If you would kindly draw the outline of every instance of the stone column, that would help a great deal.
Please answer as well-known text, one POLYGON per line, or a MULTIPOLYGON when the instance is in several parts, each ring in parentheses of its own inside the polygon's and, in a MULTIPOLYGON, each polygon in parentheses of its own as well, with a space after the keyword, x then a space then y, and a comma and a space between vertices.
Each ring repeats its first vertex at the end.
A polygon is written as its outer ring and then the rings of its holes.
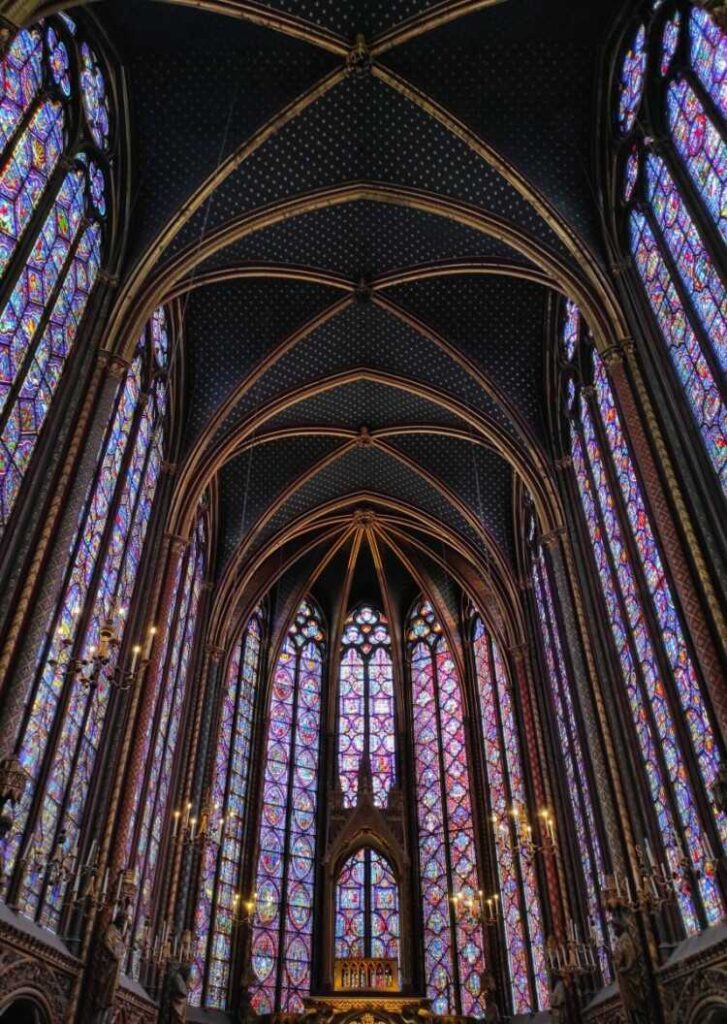
MULTIPOLYGON (((540 754, 541 746, 533 709, 526 660, 529 650, 529 644, 523 644, 510 649, 522 712, 524 738, 525 742, 522 746, 526 748, 537 811, 550 806, 545 782, 540 754)), ((554 851, 549 850, 542 856, 550 901, 553 931, 559 943, 565 940, 565 923, 563 902, 566 898, 566 892, 560 887, 554 851)))
POLYGON ((626 872, 625 848, 622 838, 628 826, 628 821, 625 803, 622 798, 618 811, 614 804, 614 789, 620 786, 605 708, 595 676, 595 666, 591 665, 592 673, 586 665, 563 547, 569 543, 562 528, 543 536, 540 540, 548 550, 563 622, 566 642, 574 672, 573 681, 584 726, 596 784, 597 794, 613 869, 622 874, 626 872), (588 683, 589 677, 594 680, 595 697, 588 683))

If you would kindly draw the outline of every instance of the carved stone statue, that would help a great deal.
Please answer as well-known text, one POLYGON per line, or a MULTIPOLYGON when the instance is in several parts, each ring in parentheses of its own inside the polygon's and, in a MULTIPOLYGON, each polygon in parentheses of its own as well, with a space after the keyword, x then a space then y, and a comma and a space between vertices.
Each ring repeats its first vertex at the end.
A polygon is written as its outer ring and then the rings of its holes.
POLYGON ((118 914, 113 920, 109 920, 102 929, 95 956, 92 975, 93 983, 91 999, 91 1024, 109 1024, 112 1017, 114 999, 118 988, 121 965, 126 951, 124 936, 125 919, 123 914, 118 914))
POLYGON ((189 990, 188 984, 192 968, 187 964, 182 964, 170 971, 167 987, 167 1003, 165 1019, 170 1024, 184 1024, 187 1019, 187 1010, 189 990))
POLYGON ((567 996, 565 986, 562 978, 555 974, 553 980, 553 986, 550 995, 550 1016, 552 1024, 562 1024, 566 1019, 567 996))
POLYGON ((622 915, 614 915, 613 924, 616 939, 613 949, 613 960, 624 1012, 629 1024, 649 1024, 651 1017, 649 1011, 649 988, 641 951, 622 915))

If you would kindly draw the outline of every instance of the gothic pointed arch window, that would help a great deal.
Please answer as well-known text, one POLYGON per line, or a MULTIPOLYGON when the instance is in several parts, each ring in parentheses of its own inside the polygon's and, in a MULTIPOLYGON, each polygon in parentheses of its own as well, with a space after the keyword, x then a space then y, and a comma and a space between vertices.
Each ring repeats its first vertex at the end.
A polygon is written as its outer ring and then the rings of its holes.
POLYGON ((10 885, 21 911, 40 920, 47 927, 57 930, 66 898, 65 880, 52 877, 43 865, 53 853, 70 854, 78 848, 85 802, 90 791, 114 685, 119 681, 118 657, 126 641, 126 618, 133 598, 164 455, 167 396, 166 376, 168 345, 165 311, 157 308, 139 339, 134 358, 121 383, 97 467, 71 549, 62 589, 37 659, 33 683, 15 750, 30 779, 18 807, 15 828, 6 841, 6 862, 12 870, 10 885))
MULTIPOLYGON (((612 975, 609 957, 606 919, 599 896, 606 873, 597 809, 593 799, 592 776, 588 755, 588 745, 582 733, 581 720, 573 684, 573 676, 562 637, 558 603, 545 550, 540 541, 534 511, 529 504, 526 510, 526 534, 531 562, 530 576, 548 688, 549 704, 566 783, 565 792, 582 872, 589 936, 596 949, 602 979, 607 985, 612 975)), ((576 311, 570 305, 563 336, 569 338, 571 329, 577 331, 576 311)))
MULTIPOLYGON (((200 509, 190 543, 176 567, 174 587, 175 600, 171 602, 166 620, 162 625, 162 650, 157 677, 145 680, 145 686, 154 692, 155 707, 152 727, 144 738, 142 760, 146 767, 133 796, 134 830, 127 840, 124 862, 132 866, 139 881, 139 892, 130 934, 137 937, 151 914, 163 839, 164 824, 168 821, 174 771, 197 647, 196 642, 200 624, 200 603, 208 559, 208 518, 204 509, 200 509)), ((132 976, 138 975, 140 943, 131 943, 137 957, 131 957, 132 976)))
POLYGON ((322 681, 325 646, 321 613, 309 599, 300 605, 285 637, 272 674, 256 876, 256 905, 252 938, 252 970, 255 979, 251 987, 252 1004, 259 1014, 277 1010, 297 1012, 303 1008, 303 998, 310 992, 317 827, 317 807, 322 681))
POLYGON ((407 630, 410 669, 420 877, 424 934, 424 962, 426 990, 435 1013, 460 1013, 481 1017, 485 1013, 481 995, 481 980, 485 965, 483 936, 480 924, 455 913, 454 895, 471 900, 479 891, 469 766, 464 729, 464 708, 458 671, 443 630, 430 603, 424 600, 414 608, 407 630))
POLYGON ((76 347, 79 329, 102 264, 110 212, 113 130, 107 86, 97 55, 72 18, 58 15, 18 32, 9 45, 0 67, 0 536, 10 519, 68 361, 76 347))
POLYGON ((365 755, 371 774, 374 806, 385 807, 396 777, 393 673, 388 625, 383 615, 369 605, 363 605, 348 616, 343 629, 339 675, 338 749, 339 753, 339 778, 344 808, 356 805, 361 760, 365 755))
POLYGON ((521 842, 521 834, 528 804, 525 786, 525 771, 510 681, 499 647, 486 628, 481 618, 475 616, 472 637, 477 685, 479 696, 487 787, 488 810, 492 827, 514 1013, 526 1013, 548 1006, 548 991, 543 924, 536 868, 533 857, 521 842))
POLYGON ((664 371, 681 394, 723 490, 727 492, 727 285, 724 270, 727 235, 727 88, 727 37, 703 8, 678 0, 653 6, 635 30, 621 64, 617 122, 617 143, 621 180, 617 187, 623 202, 627 246, 643 288, 643 294, 666 353, 664 371))
POLYGON ((191 986, 192 1004, 225 1009, 229 989, 234 923, 234 916, 240 902, 240 876, 248 810, 248 795, 253 718, 257 704, 261 666, 261 649, 264 625, 262 611, 258 608, 251 617, 232 651, 227 667, 221 707, 211 791, 211 808, 215 828, 219 828, 218 840, 205 847, 202 859, 199 892, 195 920, 197 943, 191 986))
MULTIPOLYGON (((379 958, 399 961, 400 922, 399 917, 399 888, 392 866, 378 851, 365 846, 352 854, 342 867, 336 882, 335 957, 340 960, 358 958, 379 958)), ((350 988, 358 988, 358 984, 352 979, 350 988)), ((367 984, 363 987, 385 987, 383 985, 373 986, 367 984)))
POLYGON ((711 794, 723 753, 668 573, 668 567, 655 533, 603 362, 594 349, 576 306, 567 304, 562 348, 568 364, 564 374, 564 397, 575 480, 623 688, 623 695, 653 806, 652 842, 658 842, 667 871, 683 881, 677 893, 684 928, 689 934, 722 918, 725 905, 714 867, 727 838, 727 817, 715 808, 711 794), (691 866, 685 878, 684 864, 691 866))

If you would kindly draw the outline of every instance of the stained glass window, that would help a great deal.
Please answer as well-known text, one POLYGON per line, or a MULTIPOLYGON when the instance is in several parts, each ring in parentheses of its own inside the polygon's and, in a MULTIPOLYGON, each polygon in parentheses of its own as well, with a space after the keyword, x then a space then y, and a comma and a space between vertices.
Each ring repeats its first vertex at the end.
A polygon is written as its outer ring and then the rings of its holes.
MULTIPOLYGON (((200 513, 190 545, 176 572, 176 601, 172 602, 162 637, 164 646, 157 679, 145 679, 145 685, 154 690, 156 704, 153 725, 145 739, 143 761, 147 766, 147 772, 134 796, 135 831, 127 849, 126 861, 135 867, 141 885, 136 910, 136 930, 140 928, 150 913, 164 826, 169 816, 169 801, 174 760, 194 653, 200 595, 205 576, 207 543, 205 517, 200 513)), ((138 970, 138 963, 132 961, 133 974, 138 970)), ((151 325, 152 343, 154 339, 153 319, 151 325)))
MULTIPOLYGON (((587 746, 581 735, 573 685, 564 654, 550 574, 544 552, 535 542, 533 529, 532 571, 533 592, 539 625, 553 717, 567 785, 567 796, 585 884, 589 937, 594 942, 603 981, 607 984, 612 977, 608 955, 605 921, 599 895, 605 872, 603 856, 588 774, 587 746)), ((568 321, 564 330, 564 345, 568 348, 568 327, 573 312, 569 309, 568 321)))
MULTIPOLYGON (((22 912, 38 917, 48 928, 58 928, 65 894, 64 882, 52 883, 38 865, 52 851, 71 852, 78 842, 85 799, 92 788, 94 769, 114 685, 119 679, 117 660, 124 639, 125 619, 134 591, 164 452, 166 384, 154 357, 147 327, 138 343, 136 355, 120 387, 115 409, 100 456, 99 464, 71 550, 61 595, 52 618, 46 641, 38 652, 35 679, 15 749, 30 778, 16 816, 17 827, 7 842, 7 862, 16 869, 12 883, 18 887, 18 904, 22 912), (35 786, 45 770, 48 781, 43 790, 35 786), (16 856, 22 841, 25 855, 20 864, 16 856)), ((162 311, 155 314, 164 324, 162 311)))
MULTIPOLYGON (((725 403, 725 375, 727 371, 727 291, 720 267, 727 235, 727 147, 725 142, 727 38, 707 13, 695 6, 672 2, 660 8, 643 40, 643 54, 653 47, 661 62, 654 75, 675 152, 654 145, 652 138, 660 136, 660 129, 650 126, 647 115, 641 116, 624 161, 623 193, 627 208, 628 243, 652 313, 672 366, 675 385, 681 388, 712 465, 722 485, 727 492, 727 411, 725 403), (673 60, 681 30, 688 30, 688 65, 673 60)), ((634 52, 630 49, 623 59, 623 81, 631 81, 634 73, 634 52)), ((646 62, 640 76, 643 82, 646 62)))
MULTIPOLYGON (((336 883, 335 956, 339 959, 367 957, 399 960, 399 897, 398 886, 390 863, 375 850, 367 847, 359 850, 344 863, 336 883)), ((352 983, 351 988, 362 987, 352 983)))
POLYGON ((695 892, 686 883, 679 892, 679 903, 686 931, 695 932, 699 926, 697 898, 709 923, 717 922, 725 910, 712 868, 714 845, 727 839, 727 819, 713 808, 713 820, 702 820, 694 789, 700 785, 709 801, 719 762, 712 723, 630 453, 603 363, 582 339, 582 360, 593 362, 593 391, 582 391, 571 425, 571 449, 576 479, 612 633, 669 871, 681 878, 680 860, 686 856, 698 877, 695 892), (677 717, 686 724, 686 736, 674 726, 677 717), (692 778, 688 766, 692 758, 700 775, 692 778), (650 607, 642 604, 642 592, 650 595, 650 607))
POLYGON ((420 873, 424 931, 424 963, 426 990, 435 1013, 461 1013, 478 1017, 485 1015, 480 985, 485 965, 481 923, 455 913, 453 897, 471 900, 479 891, 462 698, 457 669, 442 629, 430 604, 425 601, 414 610, 408 630, 412 684, 413 729, 420 873))
POLYGON ((263 788, 256 881, 256 908, 252 941, 252 968, 255 980, 251 988, 253 1008, 260 1014, 279 1010, 297 1012, 303 1008, 303 998, 310 990, 315 869, 317 793, 319 754, 321 690, 324 649, 324 641, 320 612, 308 601, 300 605, 285 639, 273 673, 263 788))
POLYGON ((252 723, 258 693, 262 634, 262 613, 258 610, 249 621, 243 635, 235 645, 227 667, 225 688, 223 694, 211 794, 215 841, 205 847, 202 860, 200 886, 195 921, 197 948, 191 984, 192 1004, 224 1009, 229 985, 235 911, 242 902, 238 881, 241 864, 246 817, 252 723))
POLYGON ((107 192, 105 160, 90 161, 87 150, 94 131, 89 122, 88 133, 70 131, 79 107, 86 108, 91 82, 70 57, 80 46, 93 64, 93 91, 103 96, 96 104, 103 108, 106 137, 111 125, 103 73, 90 45, 69 32, 69 20, 58 17, 18 33, 6 51, 0 69, 0 535, 9 521, 69 357, 75 346, 79 328, 101 267, 107 192))
POLYGON ((344 806, 350 807, 356 804, 361 759, 365 754, 370 766, 375 806, 386 807, 388 794, 395 780, 395 737, 392 665, 388 627, 385 618, 370 606, 365 605, 347 617, 343 631, 341 660, 339 674, 339 721, 338 730, 339 776, 344 806))
POLYGON ((524 771, 509 679, 498 646, 489 635, 481 619, 477 617, 474 622, 473 639, 475 666, 480 703, 490 818, 493 834, 513 1003, 515 1013, 526 1013, 548 1005, 548 980, 545 966, 543 926, 535 865, 532 854, 521 842, 527 804, 524 780, 524 771))

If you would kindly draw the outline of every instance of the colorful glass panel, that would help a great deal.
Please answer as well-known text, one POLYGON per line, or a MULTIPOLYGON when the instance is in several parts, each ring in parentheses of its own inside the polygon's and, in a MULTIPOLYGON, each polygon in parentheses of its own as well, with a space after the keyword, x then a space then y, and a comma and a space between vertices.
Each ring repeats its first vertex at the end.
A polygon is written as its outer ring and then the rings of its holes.
POLYGON ((369 957, 399 959, 399 899, 398 886, 390 865, 378 852, 369 848, 362 848, 348 859, 340 872, 336 885, 335 958, 369 957))
MULTIPOLYGON (((637 480, 603 362, 595 355, 594 379, 596 400, 611 454, 616 478, 623 498, 625 511, 638 553, 658 626, 661 644, 669 664, 679 697, 684 720, 691 738, 694 756, 699 766, 705 788, 709 792, 715 784, 719 771, 720 759, 711 722, 705 706, 695 668, 689 652, 683 628, 652 528, 641 489, 637 480)), ((727 840, 727 816, 718 813, 717 820, 723 840, 727 840)), ((625 552, 621 551, 620 566, 625 564, 625 552)))
POLYGON ((78 842, 84 802, 91 786, 97 753, 100 747, 119 646, 111 644, 103 661, 93 661, 102 646, 101 625, 109 625, 116 636, 123 637, 127 612, 133 593, 163 456, 163 396, 160 392, 139 407, 143 370, 145 337, 121 388, 114 417, 99 461, 99 469, 70 554, 69 569, 47 643, 39 653, 36 687, 18 745, 19 755, 31 779, 18 814, 19 829, 7 849, 9 863, 14 863, 20 836, 35 802, 38 820, 25 842, 34 854, 21 881, 18 903, 24 913, 37 913, 45 926, 56 930, 65 896, 63 883, 50 884, 37 863, 56 846, 69 852, 78 842), (79 659, 85 674, 92 673, 91 683, 69 670, 71 659, 79 659), (43 765, 47 764, 48 782, 43 793, 33 793, 43 765), (47 745, 53 722, 62 708, 62 716, 53 745, 47 745))
POLYGON ((717 360, 723 371, 727 373, 727 291, 703 243, 699 233, 687 210, 680 194, 664 161, 656 154, 649 154, 646 160, 647 193, 658 225, 708 337, 717 360))
POLYGON ((550 577, 543 552, 539 550, 533 559, 532 574, 535 601, 541 635, 552 705, 565 772, 570 809, 584 877, 591 935, 595 942, 602 979, 606 984, 612 979, 599 894, 605 873, 603 857, 588 777, 584 774, 588 763, 579 730, 572 684, 564 657, 550 577))
POLYGON ((413 615, 408 634, 413 643, 411 657, 414 751, 419 842, 419 857, 423 907, 425 972, 426 991, 436 1013, 455 1012, 459 1001, 462 1013, 478 1017, 483 1016, 481 985, 484 968, 484 950, 480 923, 465 916, 455 915, 450 902, 450 894, 471 900, 479 890, 473 830, 469 772, 464 733, 464 716, 457 670, 431 606, 425 601, 413 615), (459 972, 459 991, 454 990, 459 972))
POLYGON ((300 1011, 310 987, 310 974, 315 867, 316 823, 323 637, 319 614, 305 601, 299 608, 281 650, 273 675, 263 790, 256 883, 257 904, 252 936, 252 967, 255 981, 252 987, 252 1003, 257 1012, 300 1011))
POLYGON ((727 119, 727 37, 707 11, 701 9, 695 5, 691 9, 689 17, 690 57, 691 64, 702 84, 720 110, 723 116, 727 119))
POLYGON ((666 106, 667 120, 675 147, 681 158, 707 211, 727 243, 727 147, 719 130, 707 114, 702 103, 690 83, 684 77, 669 83, 666 95, 666 106))
MULTIPOLYGON (((600 449, 585 398, 581 404, 583 440, 574 432, 572 450, 578 483, 609 613, 610 625, 620 660, 648 778, 670 868, 678 874, 678 864, 681 854, 677 836, 682 833, 690 850, 700 851, 703 835, 692 790, 678 745, 673 720, 640 600, 636 581, 624 541, 613 496, 610 490, 600 449), (659 751, 663 757, 673 787, 680 827, 678 833, 663 780, 659 751), (642 696, 638 667, 645 690, 642 696)), ((703 876, 698 885, 709 920, 715 920, 722 912, 720 896, 713 880, 703 876)), ((697 927, 692 901, 688 892, 681 892, 679 900, 685 927, 692 933, 697 927)))
POLYGON ((642 24, 636 32, 631 46, 624 56, 619 86, 618 109, 617 115, 619 127, 622 134, 627 134, 632 128, 635 122, 643 91, 646 65, 646 35, 645 28, 642 24))
POLYGON ((209 844, 204 851, 198 903, 195 921, 199 952, 193 965, 192 1003, 200 1005, 206 963, 208 975, 204 999, 205 1006, 224 1009, 229 985, 234 913, 239 899, 237 882, 240 870, 246 813, 252 724, 258 690, 261 637, 260 612, 249 621, 243 640, 236 644, 227 671, 211 795, 215 821, 221 816, 219 844, 209 844))
POLYGON ((669 355, 705 445, 709 457, 721 482, 723 488, 727 493, 727 411, 721 397, 719 388, 687 317, 675 285, 663 259, 654 234, 643 213, 633 209, 630 215, 631 244, 636 266, 643 280, 647 296, 665 343, 669 355))
POLYGON ((366 755, 371 772, 374 806, 386 807, 389 792, 395 780, 395 746, 393 692, 393 675, 388 628, 384 616, 366 604, 347 618, 343 629, 341 666, 339 672, 339 777, 345 807, 356 805, 361 758, 366 755))
POLYGON ((0 273, 4 272, 26 227, 33 214, 63 151, 65 115, 62 106, 58 103, 48 100, 38 107, 4 162, 0 175, 0 273))
POLYGON ((42 41, 40 33, 37 29, 20 30, 12 40, 0 64, 0 152, 5 148, 37 94, 42 81, 42 41))
POLYGON ((110 127, 109 105, 105 80, 97 59, 90 47, 85 42, 80 45, 81 67, 81 86, 84 110, 89 129, 97 146, 102 149, 107 146, 110 127))
POLYGON ((661 60, 660 65, 661 74, 666 75, 670 68, 679 40, 681 20, 681 12, 677 10, 673 15, 665 21, 662 36, 661 60))
POLYGON ((70 62, 66 45, 51 25, 46 32, 46 37, 48 49, 48 60, 53 80, 65 97, 69 97, 71 92, 71 83, 69 73, 70 62))
POLYGON ((137 920, 140 924, 150 913, 164 826, 169 817, 168 806, 175 753, 186 695, 189 686, 190 664, 193 653, 200 597, 206 569, 205 519, 199 517, 186 559, 186 565, 177 590, 177 611, 165 653, 158 679, 150 681, 156 692, 157 705, 152 731, 153 749, 144 789, 142 814, 135 845, 133 861, 141 881, 137 920))

